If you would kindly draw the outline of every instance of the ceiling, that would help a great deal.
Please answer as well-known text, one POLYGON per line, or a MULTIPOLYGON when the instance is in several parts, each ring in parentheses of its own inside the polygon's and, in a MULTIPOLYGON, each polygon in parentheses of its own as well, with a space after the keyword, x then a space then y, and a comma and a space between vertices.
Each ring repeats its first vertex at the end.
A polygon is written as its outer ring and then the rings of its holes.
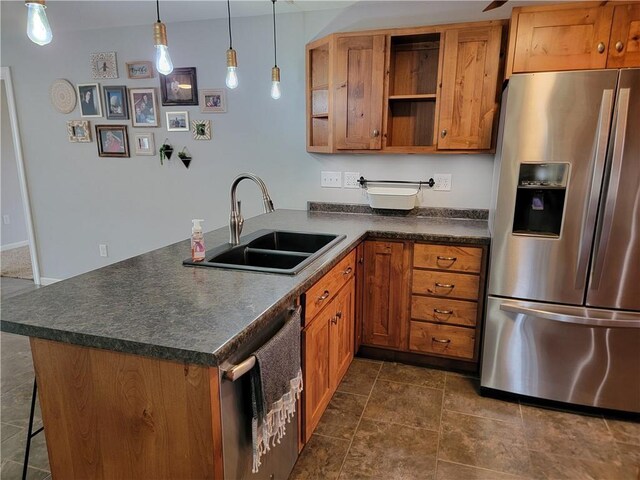
MULTIPOLYGON (((112 27, 146 25, 156 19, 156 0, 78 0, 74 1, 64 0, 46 0, 47 15, 52 28, 58 31, 95 29, 112 27)), ((174 0, 170 1, 162 0, 160 4, 161 19, 166 23, 223 18, 227 18, 227 0, 174 0)), ((343 8, 354 5, 358 0, 279 0, 276 5, 277 13, 286 13, 343 8)), ((237 17, 267 15, 271 13, 271 0, 231 0, 231 17, 237 17)), ((26 10, 23 0, 1 0, 0 5, 3 27, 17 24, 22 26, 26 21, 26 10)))

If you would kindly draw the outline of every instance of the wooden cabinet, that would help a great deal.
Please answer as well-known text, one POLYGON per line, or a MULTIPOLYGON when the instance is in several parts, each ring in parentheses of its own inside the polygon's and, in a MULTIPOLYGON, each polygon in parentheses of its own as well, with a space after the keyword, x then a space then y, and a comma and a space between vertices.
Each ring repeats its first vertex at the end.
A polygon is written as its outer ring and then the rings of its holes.
POLYGON ((303 364, 304 386, 303 397, 304 411, 303 442, 308 441, 351 362, 354 355, 355 305, 356 292, 355 287, 355 251, 353 251, 307 291, 303 300, 305 307, 305 327, 303 331, 303 364), (325 296, 319 306, 315 303, 319 291, 325 296))
POLYGON ((439 120, 438 149, 482 150, 491 148, 495 122, 499 112, 498 74, 500 62, 501 26, 455 29, 447 30, 445 34, 443 67, 441 85, 439 120))
POLYGON ((363 344, 396 349, 406 349, 409 281, 410 275, 410 244, 405 242, 366 241, 364 249, 364 283, 363 314, 362 318, 363 326, 363 344))
POLYGON ((487 248, 480 246, 466 246, 369 240, 365 242, 364 251, 362 314, 363 334, 362 349, 365 354, 388 360, 456 368, 469 371, 477 371, 482 309, 484 291, 487 248))
POLYGON ((513 73, 632 67, 640 67, 640 6, 637 2, 626 4, 619 2, 583 2, 554 5, 519 7, 513 9, 510 29, 509 48, 506 71, 508 76, 513 73))
POLYGON ((307 150, 311 152, 330 152, 332 148, 332 130, 333 126, 331 112, 332 95, 329 87, 331 66, 330 61, 330 39, 324 39, 306 45, 307 112, 307 150))
POLYGON ((485 251, 479 247, 463 247, 429 244, 416 244, 414 248, 412 284, 411 317, 409 332, 409 350, 426 354, 453 358, 468 361, 476 361, 479 347, 479 316, 482 310, 479 305, 483 292, 482 263, 485 251))
POLYGON ((384 35, 367 35, 361 36, 338 37, 336 51, 334 108, 335 120, 335 138, 336 148, 340 150, 376 150, 381 148, 382 111, 382 94, 384 75, 384 51, 385 39, 384 35))
POLYGON ((351 33, 334 34, 307 45, 307 151, 324 153, 351 152, 413 153, 448 153, 464 151, 492 151, 500 92, 502 34, 506 23, 502 21, 483 22, 351 33))
POLYGON ((614 11, 610 39, 609 52, 607 63, 607 68, 615 68, 636 67, 640 66, 640 3, 615 6, 614 11))

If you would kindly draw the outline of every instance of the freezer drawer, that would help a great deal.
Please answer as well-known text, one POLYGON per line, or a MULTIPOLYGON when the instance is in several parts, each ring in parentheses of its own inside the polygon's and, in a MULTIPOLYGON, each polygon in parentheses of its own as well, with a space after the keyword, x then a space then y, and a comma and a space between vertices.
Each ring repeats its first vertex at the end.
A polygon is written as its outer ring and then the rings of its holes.
POLYGON ((640 413, 640 313, 635 313, 527 302, 488 296, 482 359, 481 385, 485 387, 535 397, 583 405, 640 413))

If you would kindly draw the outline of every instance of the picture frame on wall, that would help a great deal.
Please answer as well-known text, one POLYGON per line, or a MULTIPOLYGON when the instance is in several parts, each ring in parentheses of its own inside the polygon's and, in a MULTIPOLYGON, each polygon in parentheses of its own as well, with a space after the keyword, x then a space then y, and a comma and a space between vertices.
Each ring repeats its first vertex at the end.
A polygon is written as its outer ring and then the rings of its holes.
POLYGON ((129 118, 126 86, 104 86, 103 90, 105 110, 107 119, 116 120, 125 120, 129 118))
POLYGON ((160 82, 163 106, 175 106, 198 105, 198 95, 196 71, 196 67, 187 67, 185 68, 176 68, 168 75, 160 75, 160 82))
POLYGON ((94 53, 90 55, 90 66, 93 79, 114 79, 118 78, 117 62, 116 57, 116 52, 101 52, 99 53, 94 53))
POLYGON ((226 90, 222 88, 219 89, 204 89, 199 91, 199 100, 201 113, 226 113, 226 90))
POLYGON ((190 131, 189 115, 187 111, 175 111, 173 112, 166 112, 167 131, 190 131))
POLYGON ((157 104, 156 90, 153 88, 131 88, 129 91, 131 114, 133 127, 155 127, 159 126, 159 116, 157 104))
POLYGON ((74 120, 70 121, 67 121, 67 130, 69 142, 74 143, 87 143, 91 142, 91 135, 90 122, 86 120, 74 120))
POLYGON ((194 140, 211 140, 211 120, 193 120, 191 123, 191 128, 194 140))
POLYGON ((126 63, 128 79, 142 79, 153 78, 154 74, 153 63, 149 61, 135 61, 126 63))
POLYGON ((135 143, 135 154, 141 156, 151 156, 155 155, 155 150, 154 133, 136 133, 134 137, 135 143))
POLYGON ((127 125, 96 125, 96 137, 98 148, 98 155, 101 157, 130 157, 127 132, 127 125))
POLYGON ((102 108, 99 90, 99 83, 92 83, 90 84, 79 84, 76 86, 78 93, 79 102, 81 114, 82 117, 102 117, 102 108))

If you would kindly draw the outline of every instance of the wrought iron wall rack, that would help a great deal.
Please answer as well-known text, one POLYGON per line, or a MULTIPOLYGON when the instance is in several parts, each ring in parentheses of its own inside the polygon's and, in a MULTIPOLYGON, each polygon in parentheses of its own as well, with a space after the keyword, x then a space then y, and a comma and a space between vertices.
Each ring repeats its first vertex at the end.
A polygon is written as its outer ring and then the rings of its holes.
POLYGON ((362 175, 358 181, 358 182, 362 188, 367 188, 368 183, 383 184, 413 185, 417 185, 420 189, 424 185, 432 188, 435 184, 434 178, 430 178, 426 181, 413 181, 391 180, 375 180, 365 179, 362 175))

